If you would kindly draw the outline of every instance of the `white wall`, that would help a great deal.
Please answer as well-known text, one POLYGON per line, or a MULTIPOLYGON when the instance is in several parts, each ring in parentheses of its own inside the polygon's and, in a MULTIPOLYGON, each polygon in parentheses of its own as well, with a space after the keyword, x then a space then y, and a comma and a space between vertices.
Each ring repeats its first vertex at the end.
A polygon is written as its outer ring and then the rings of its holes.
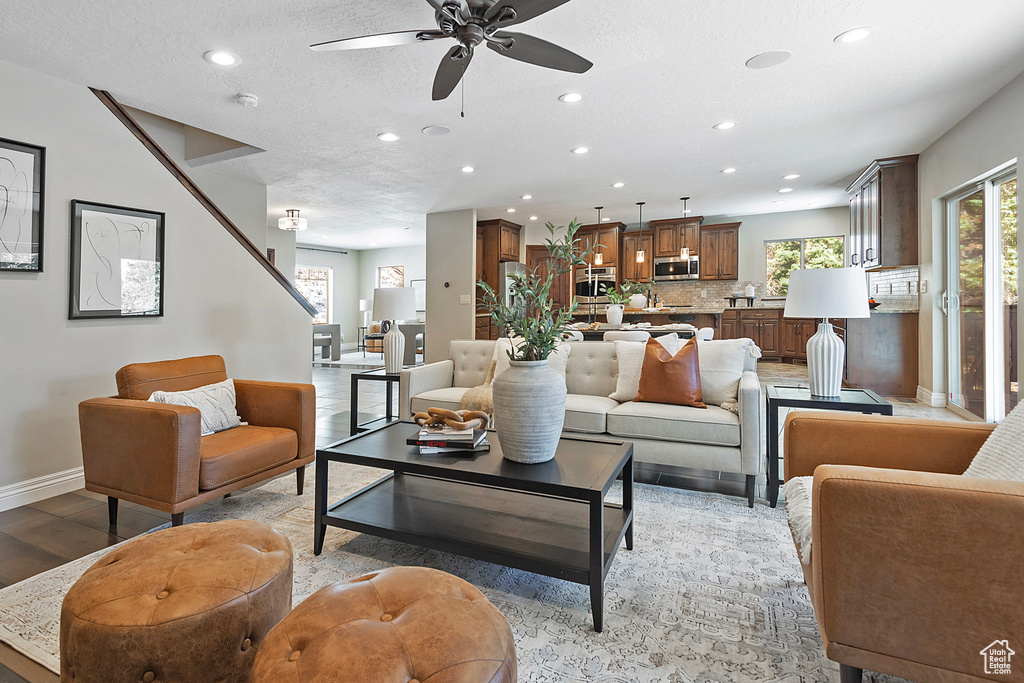
POLYGON ((294 280, 296 260, 296 233, 292 231, 281 230, 275 225, 266 227, 266 248, 275 250, 275 265, 278 269, 288 280, 294 284, 294 280))
MULTIPOLYGON (((947 288, 944 214, 942 198, 959 188, 986 175, 1011 160, 1024 158, 1024 128, 1019 124, 1024 110, 1024 75, 1020 75, 1000 90, 922 152, 919 161, 919 208, 921 280, 928 282, 927 291, 921 294, 920 329, 920 380, 922 389, 940 397, 947 395, 946 320, 940 308, 941 294, 947 288)), ((1024 347, 1019 347, 1023 357, 1017 361, 1024 360, 1024 347)), ((1018 332, 1019 338, 1024 332, 1023 326, 1018 332)))
POLYGON ((341 251, 325 249, 321 247, 308 247, 298 246, 295 250, 292 271, 294 276, 294 266, 310 266, 331 267, 333 272, 332 307, 332 322, 341 325, 345 348, 354 348, 357 342, 357 327, 361 325, 363 317, 359 311, 359 287, 360 251, 350 251, 346 254, 341 251))
MULTIPOLYGON (((708 217, 703 225, 739 222, 739 280, 765 283, 765 241, 772 240, 828 236, 849 235, 849 210, 847 206, 765 214, 708 217)), ((759 295, 764 290, 759 288, 759 295)))
POLYGON ((446 359, 450 339, 472 339, 475 334, 476 217, 476 209, 429 214, 426 219, 427 311, 425 342, 425 363, 446 359), (461 303, 461 296, 468 296, 468 303, 461 303))
POLYGON ((422 245, 414 246, 364 250, 359 251, 359 298, 373 299, 373 291, 377 285, 378 268, 382 266, 392 266, 399 265, 404 266, 405 276, 405 286, 410 286, 410 280, 425 279, 427 271, 426 258, 426 246, 422 245))
MULTIPOLYGON (((77 404, 86 398, 116 394, 115 371, 127 363, 221 353, 232 377, 305 382, 311 379, 310 317, 298 303, 226 232, 87 88, 0 61, 0 83, 17 97, 0 97, 0 133, 5 137, 46 147, 44 273, 0 273, 0 391, 0 509, 79 487, 81 459, 77 404), (165 212, 165 316, 160 319, 68 321, 69 203, 74 198, 165 212), (27 495, 25 481, 41 479, 56 484, 27 495)), ((265 203, 259 226, 265 225, 265 203)))

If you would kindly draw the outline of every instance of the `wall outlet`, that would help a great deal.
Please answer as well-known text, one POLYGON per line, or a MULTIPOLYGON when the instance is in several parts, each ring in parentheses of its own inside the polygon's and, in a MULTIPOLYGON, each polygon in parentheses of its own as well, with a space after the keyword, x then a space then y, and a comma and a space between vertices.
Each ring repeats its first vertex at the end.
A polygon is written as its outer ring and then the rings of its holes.
POLYGON ((701 292, 701 298, 707 298, 707 291, 706 289, 702 289, 701 292))
POLYGON ((465 293, 464 295, 460 295, 460 304, 467 304, 465 305, 471 304, 471 295, 467 295, 465 293))
POLYGON ((927 280, 921 280, 919 284, 919 291, 923 294, 928 292, 928 284, 927 280))

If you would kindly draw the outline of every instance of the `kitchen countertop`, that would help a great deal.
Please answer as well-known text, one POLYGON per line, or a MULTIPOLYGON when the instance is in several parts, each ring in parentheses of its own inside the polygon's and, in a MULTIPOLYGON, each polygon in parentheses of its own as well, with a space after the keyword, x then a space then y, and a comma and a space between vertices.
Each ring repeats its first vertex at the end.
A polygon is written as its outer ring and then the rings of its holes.
MULTIPOLYGON (((718 315, 728 310, 733 311, 738 311, 750 309, 772 309, 777 310, 784 309, 785 301, 758 302, 752 308, 745 305, 733 307, 705 305, 689 307, 669 307, 661 308, 656 311, 651 310, 637 311, 627 311, 625 315, 683 315, 687 314, 702 315, 718 315)), ((881 307, 870 312, 880 314, 897 314, 918 313, 919 309, 893 308, 881 307)), ((577 311, 577 316, 586 316, 588 312, 581 306, 577 311)), ((597 307, 596 314, 604 314, 604 305, 597 307)))

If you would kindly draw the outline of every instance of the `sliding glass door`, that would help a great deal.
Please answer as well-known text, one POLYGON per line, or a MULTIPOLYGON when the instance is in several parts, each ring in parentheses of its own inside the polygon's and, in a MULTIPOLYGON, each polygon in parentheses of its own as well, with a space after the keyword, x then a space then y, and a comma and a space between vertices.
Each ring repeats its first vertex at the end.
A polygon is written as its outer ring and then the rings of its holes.
POLYGON ((984 420, 1001 420, 1018 401, 1017 381, 1017 185, 1015 171, 989 179, 965 190, 947 200, 947 229, 949 241, 949 287, 945 297, 948 325, 950 405, 957 412, 984 420))

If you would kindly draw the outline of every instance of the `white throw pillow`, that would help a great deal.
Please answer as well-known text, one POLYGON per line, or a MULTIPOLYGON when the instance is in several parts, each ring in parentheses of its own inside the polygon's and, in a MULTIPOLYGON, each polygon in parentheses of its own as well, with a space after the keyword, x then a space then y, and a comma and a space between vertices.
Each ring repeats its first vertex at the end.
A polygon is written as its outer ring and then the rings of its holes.
MULTIPOLYGON (((496 341, 493 359, 496 363, 494 377, 497 377, 510 366, 510 359, 508 353, 514 344, 518 347, 522 342, 522 338, 513 338, 510 343, 509 338, 501 338, 496 341)), ((548 357, 548 366, 559 372, 564 378, 571 345, 561 342, 548 357)))
POLYGON ((1019 482, 1024 482, 1024 450, 1020 447, 1024 440, 1024 411, 1019 404, 1002 422, 998 424, 979 450, 968 469, 964 472, 964 476, 1019 482))
POLYGON ((703 401, 707 404, 716 405, 738 401, 738 388, 747 356, 760 357, 760 350, 753 344, 752 340, 744 338, 735 340, 719 340, 697 341, 703 401))
POLYGON ((149 401, 197 408, 200 412, 201 420, 201 436, 205 436, 245 424, 237 414, 235 394, 235 390, 232 379, 228 379, 223 382, 202 386, 192 390, 174 392, 156 391, 150 396, 149 401))
MULTIPOLYGON (((616 340, 617 373, 616 382, 616 390, 608 397, 622 403, 633 401, 639 392, 639 385, 646 348, 646 342, 616 340)), ((654 338, 667 350, 675 356, 681 346, 678 334, 672 333, 654 338)))

